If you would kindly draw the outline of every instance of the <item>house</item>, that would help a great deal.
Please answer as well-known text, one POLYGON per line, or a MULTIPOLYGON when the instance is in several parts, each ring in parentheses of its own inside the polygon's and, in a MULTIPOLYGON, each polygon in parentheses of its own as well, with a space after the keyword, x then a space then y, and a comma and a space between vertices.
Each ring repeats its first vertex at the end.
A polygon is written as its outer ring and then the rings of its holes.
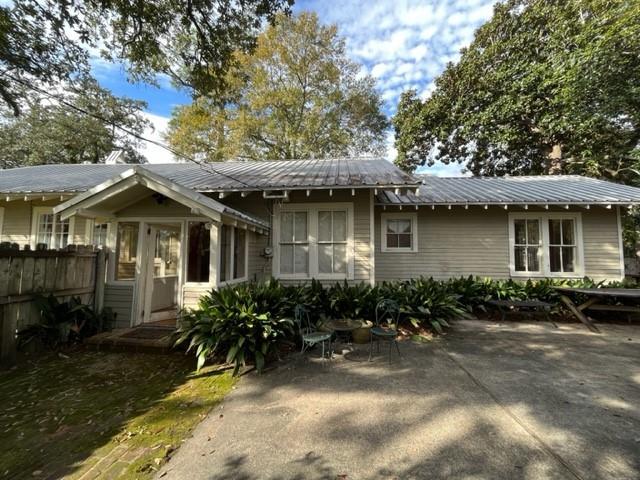
POLYGON ((203 293, 214 287, 275 276, 285 282, 302 282, 314 278, 325 281, 374 282, 411 278, 423 275, 442 279, 470 275, 498 278, 589 277, 599 280, 618 280, 624 277, 620 209, 640 203, 640 189, 578 176, 554 176, 491 178, 443 178, 409 175, 383 159, 334 159, 324 160, 129 165, 115 162, 110 164, 50 165, 0 171, 0 240, 36 248, 39 243, 55 249, 71 244, 104 245, 109 255, 104 303, 117 311, 119 326, 138 325, 161 317, 162 313, 194 305, 203 293))

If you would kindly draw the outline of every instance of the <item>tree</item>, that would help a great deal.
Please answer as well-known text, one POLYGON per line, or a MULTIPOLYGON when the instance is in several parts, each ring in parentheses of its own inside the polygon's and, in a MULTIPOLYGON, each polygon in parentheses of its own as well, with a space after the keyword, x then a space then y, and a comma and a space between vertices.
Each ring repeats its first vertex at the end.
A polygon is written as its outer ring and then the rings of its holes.
POLYGON ((254 159, 285 159, 348 155, 379 154, 384 151, 385 132, 389 124, 382 111, 382 101, 370 76, 359 76, 360 67, 346 57, 344 40, 338 36, 336 26, 322 26, 314 13, 303 13, 294 18, 279 14, 275 23, 258 36, 256 48, 251 54, 236 52, 237 66, 229 73, 227 84, 230 88, 223 99, 210 97, 200 98, 191 105, 178 108, 173 115, 167 137, 172 146, 181 152, 215 161, 231 157, 254 159))
POLYGON ((436 80, 434 93, 423 102, 414 92, 406 92, 402 97, 394 120, 399 165, 407 170, 439 160, 446 164, 460 162, 477 175, 576 173, 630 182, 638 182, 640 127, 640 3, 621 0, 510 0, 496 5, 493 18, 478 30, 471 45, 462 51, 459 62, 448 66, 436 80))
POLYGON ((293 0, 154 0, 15 0, 12 5, 0 7, 0 96, 16 116, 24 99, 22 87, 39 81, 49 85, 73 80, 88 70, 89 51, 99 50, 104 58, 125 63, 132 79, 155 83, 157 74, 167 75, 178 85, 198 94, 221 94, 225 89, 225 75, 232 64, 234 51, 248 52, 255 46, 255 38, 265 19, 272 20, 276 12, 288 12, 293 0))
POLYGON ((139 140, 112 125, 118 125, 136 134, 141 134, 150 123, 141 116, 141 110, 146 106, 143 102, 114 97, 110 92, 98 86, 95 81, 84 79, 76 89, 66 92, 62 95, 65 103, 73 105, 77 110, 59 102, 53 102, 47 97, 34 97, 22 115, 18 117, 8 117, 0 125, 0 168, 57 163, 102 162, 111 151, 117 149, 124 150, 129 162, 144 162, 144 158, 138 152, 139 140), (91 115, 79 112, 88 111, 91 115))

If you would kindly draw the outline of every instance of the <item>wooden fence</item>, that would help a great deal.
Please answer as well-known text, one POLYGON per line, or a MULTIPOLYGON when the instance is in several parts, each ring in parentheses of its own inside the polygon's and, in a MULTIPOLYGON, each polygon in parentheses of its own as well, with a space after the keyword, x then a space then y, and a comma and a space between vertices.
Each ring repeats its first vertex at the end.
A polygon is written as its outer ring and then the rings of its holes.
POLYGON ((47 295, 52 294, 63 300, 78 296, 85 303, 101 309, 104 291, 105 259, 104 252, 90 247, 72 245, 63 251, 51 250, 34 251, 20 250, 6 244, 0 244, 0 365, 6 366, 14 364, 16 355, 16 332, 23 328, 40 320, 40 313, 36 307, 34 300, 39 295, 47 295))

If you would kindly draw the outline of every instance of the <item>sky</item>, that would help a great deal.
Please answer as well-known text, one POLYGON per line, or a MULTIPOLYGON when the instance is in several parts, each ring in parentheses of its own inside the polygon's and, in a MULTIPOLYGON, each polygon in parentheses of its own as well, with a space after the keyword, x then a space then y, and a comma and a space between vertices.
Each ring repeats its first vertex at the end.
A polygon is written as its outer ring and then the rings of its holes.
MULTIPOLYGON (((293 8, 295 13, 314 10, 324 24, 337 24, 339 34, 345 38, 348 55, 362 66, 362 72, 373 76, 384 102, 384 112, 389 116, 394 115, 400 94, 405 90, 413 88, 425 99, 432 92, 434 79, 443 71, 448 62, 458 60, 460 49, 472 42, 474 31, 491 18, 494 0, 298 0, 293 8)), ((116 94, 146 101, 148 105, 146 114, 154 125, 153 131, 146 132, 147 136, 160 140, 174 106, 191 102, 189 96, 173 88, 167 80, 161 79, 159 87, 128 83, 122 67, 97 60, 93 65, 94 74, 103 86, 110 89, 116 94)), ((150 145, 143 151, 151 163, 172 161, 171 155, 160 147, 150 145)), ((437 175, 460 175, 461 166, 436 165, 421 172, 437 175)), ((396 153, 393 147, 393 133, 389 132, 387 159, 394 160, 396 153)))

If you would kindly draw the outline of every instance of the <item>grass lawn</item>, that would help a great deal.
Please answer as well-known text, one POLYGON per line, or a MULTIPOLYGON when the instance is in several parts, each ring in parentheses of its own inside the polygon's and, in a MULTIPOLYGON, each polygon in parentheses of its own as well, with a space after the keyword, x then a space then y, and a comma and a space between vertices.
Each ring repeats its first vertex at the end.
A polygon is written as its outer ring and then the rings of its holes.
POLYGON ((0 478, 58 478, 65 475, 74 478, 150 478, 195 426, 224 396, 232 387, 234 382, 229 372, 218 373, 206 368, 196 375, 194 357, 181 354, 161 355, 92 352, 81 350, 61 356, 54 354, 41 357, 9 372, 0 372, 0 445, 5 446, 0 452, 0 478))

